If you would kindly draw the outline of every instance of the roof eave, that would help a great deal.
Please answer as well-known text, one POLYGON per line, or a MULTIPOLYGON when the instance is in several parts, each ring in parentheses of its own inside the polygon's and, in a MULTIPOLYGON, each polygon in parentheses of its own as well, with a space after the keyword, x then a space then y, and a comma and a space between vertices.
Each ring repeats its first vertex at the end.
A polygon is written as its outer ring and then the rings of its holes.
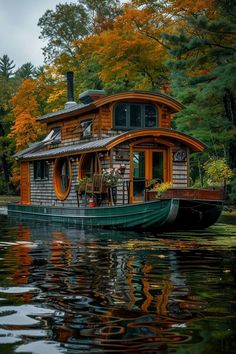
POLYGON ((47 117, 46 115, 41 117, 37 118, 37 122, 38 121, 42 123, 46 123, 50 122, 59 121, 63 119, 72 117, 80 115, 96 109, 96 107, 93 102, 88 106, 84 107, 75 109, 68 112, 63 112, 62 110, 61 114, 59 110, 58 114, 56 111, 55 114, 55 115, 47 117))

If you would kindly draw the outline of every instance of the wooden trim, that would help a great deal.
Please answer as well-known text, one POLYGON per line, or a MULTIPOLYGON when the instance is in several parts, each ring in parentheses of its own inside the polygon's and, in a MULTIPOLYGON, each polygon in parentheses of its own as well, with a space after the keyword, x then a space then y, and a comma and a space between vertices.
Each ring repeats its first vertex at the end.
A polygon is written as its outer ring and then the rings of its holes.
POLYGON ((145 137, 153 137, 160 138, 158 137, 165 138, 171 138, 176 140, 189 146, 192 150, 196 152, 203 152, 206 146, 202 142, 183 133, 179 132, 169 129, 139 129, 141 130, 130 131, 126 133, 109 143, 108 143, 106 147, 108 150, 117 145, 121 143, 130 139, 132 139, 140 137, 144 138, 145 137))
POLYGON ((94 152, 85 153, 81 155, 78 166, 78 178, 83 178, 84 176, 82 174, 82 168, 84 161, 88 156, 86 155, 91 155, 92 153, 93 158, 97 159, 96 160, 95 162, 97 166, 97 168, 98 170, 93 172, 95 173, 95 172, 100 174, 101 172, 101 162, 96 152, 92 151, 94 152))
POLYGON ((174 147, 175 145, 175 144, 165 140, 166 139, 156 138, 150 138, 146 137, 148 138, 144 138, 133 142, 128 145, 132 146, 136 146, 136 144, 138 148, 138 145, 146 142, 148 143, 152 142, 156 144, 160 144, 170 147, 174 147))
POLYGON ((29 205, 31 204, 30 197, 30 177, 29 162, 21 162, 20 167, 20 203, 23 205, 29 205))
POLYGON ((129 162, 130 168, 130 191, 129 196, 130 194, 129 199, 129 203, 133 203, 133 147, 134 146, 130 145, 130 164, 129 162))
POLYGON ((115 94, 113 95, 107 96, 95 102, 94 103, 94 104, 97 108, 109 103, 114 102, 125 100, 125 101, 136 100, 142 100, 144 104, 146 101, 151 102, 158 104, 164 104, 164 105, 169 107, 173 113, 179 112, 183 107, 184 106, 173 98, 165 95, 163 94, 146 92, 124 92, 122 93, 115 94))
POLYGON ((162 199, 170 199, 174 198, 181 199, 196 200, 217 201, 223 201, 224 197, 223 190, 204 189, 188 188, 171 188, 164 192, 162 196, 162 199))
POLYGON ((53 177, 54 189, 56 195, 58 199, 62 201, 66 199, 70 193, 72 181, 72 167, 69 158, 62 158, 60 157, 55 160, 53 177), (58 169, 59 169, 59 163, 60 165, 63 159, 67 161, 69 169, 69 184, 66 191, 64 192, 61 191, 60 182, 60 177, 58 169))
POLYGON ((153 173, 152 164, 153 156, 153 152, 163 152, 163 182, 172 182, 172 148, 155 148, 149 147, 151 148, 143 147, 137 147, 133 144, 131 144, 130 147, 130 182, 131 180, 130 189, 130 203, 133 203, 133 152, 136 151, 144 152, 145 156, 145 179, 152 179, 153 173))

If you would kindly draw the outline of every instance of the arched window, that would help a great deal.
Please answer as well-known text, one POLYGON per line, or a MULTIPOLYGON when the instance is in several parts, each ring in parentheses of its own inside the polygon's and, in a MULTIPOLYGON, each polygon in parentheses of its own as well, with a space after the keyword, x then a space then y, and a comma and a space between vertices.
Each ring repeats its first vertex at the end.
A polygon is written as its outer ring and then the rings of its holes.
POLYGON ((92 178, 94 173, 99 173, 100 169, 100 163, 96 153, 87 153, 82 156, 80 160, 79 171, 79 178, 90 177, 92 178))
POLYGON ((60 158, 56 159, 55 163, 54 172, 54 186, 55 192, 59 200, 65 200, 67 197, 70 191, 72 179, 72 171, 71 164, 68 158, 62 157, 64 158, 60 158))
POLYGON ((114 128, 123 129, 151 128, 157 127, 158 123, 158 119, 156 107, 152 104, 128 103, 119 103, 115 105, 114 112, 114 128))

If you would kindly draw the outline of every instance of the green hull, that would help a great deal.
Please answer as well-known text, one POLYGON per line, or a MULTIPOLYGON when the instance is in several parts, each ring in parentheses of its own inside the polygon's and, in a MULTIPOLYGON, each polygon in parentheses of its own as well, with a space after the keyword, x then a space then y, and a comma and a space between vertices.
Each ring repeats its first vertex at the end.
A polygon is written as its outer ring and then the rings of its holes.
POLYGON ((143 230, 156 229, 165 225, 173 222, 177 214, 179 204, 178 200, 158 200, 144 203, 107 207, 87 208, 66 208, 43 206, 31 206, 12 204, 8 204, 8 216, 16 216, 25 219, 46 220, 54 222, 58 222, 74 224, 84 226, 91 226, 111 228, 122 229, 132 229, 143 230))

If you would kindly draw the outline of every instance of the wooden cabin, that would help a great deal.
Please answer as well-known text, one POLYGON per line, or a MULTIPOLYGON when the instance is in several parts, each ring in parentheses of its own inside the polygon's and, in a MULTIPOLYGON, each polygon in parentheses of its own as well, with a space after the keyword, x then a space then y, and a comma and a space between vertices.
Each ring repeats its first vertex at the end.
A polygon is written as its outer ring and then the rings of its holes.
MULTIPOLYGON (((94 176, 102 175, 104 171, 111 169, 119 170, 121 174, 121 180, 116 189, 116 204, 135 203, 145 201, 147 187, 151 180, 155 179, 161 182, 171 182, 174 188, 189 187, 189 157, 191 152, 202 152, 205 147, 203 143, 196 139, 171 128, 171 121, 175 113, 181 111, 182 105, 173 98, 160 92, 137 91, 123 92, 107 96, 103 90, 89 90, 79 95, 80 103, 74 102, 73 94, 70 94, 64 109, 44 115, 37 120, 47 125, 48 134, 42 141, 32 144, 26 149, 15 156, 20 161, 21 181, 21 205, 37 205, 69 207, 78 207, 78 196, 75 188, 79 179, 90 177, 92 182, 94 176)), ((109 197, 104 196, 101 203, 109 203, 109 197)), ((83 205, 83 196, 79 205, 83 205)))

